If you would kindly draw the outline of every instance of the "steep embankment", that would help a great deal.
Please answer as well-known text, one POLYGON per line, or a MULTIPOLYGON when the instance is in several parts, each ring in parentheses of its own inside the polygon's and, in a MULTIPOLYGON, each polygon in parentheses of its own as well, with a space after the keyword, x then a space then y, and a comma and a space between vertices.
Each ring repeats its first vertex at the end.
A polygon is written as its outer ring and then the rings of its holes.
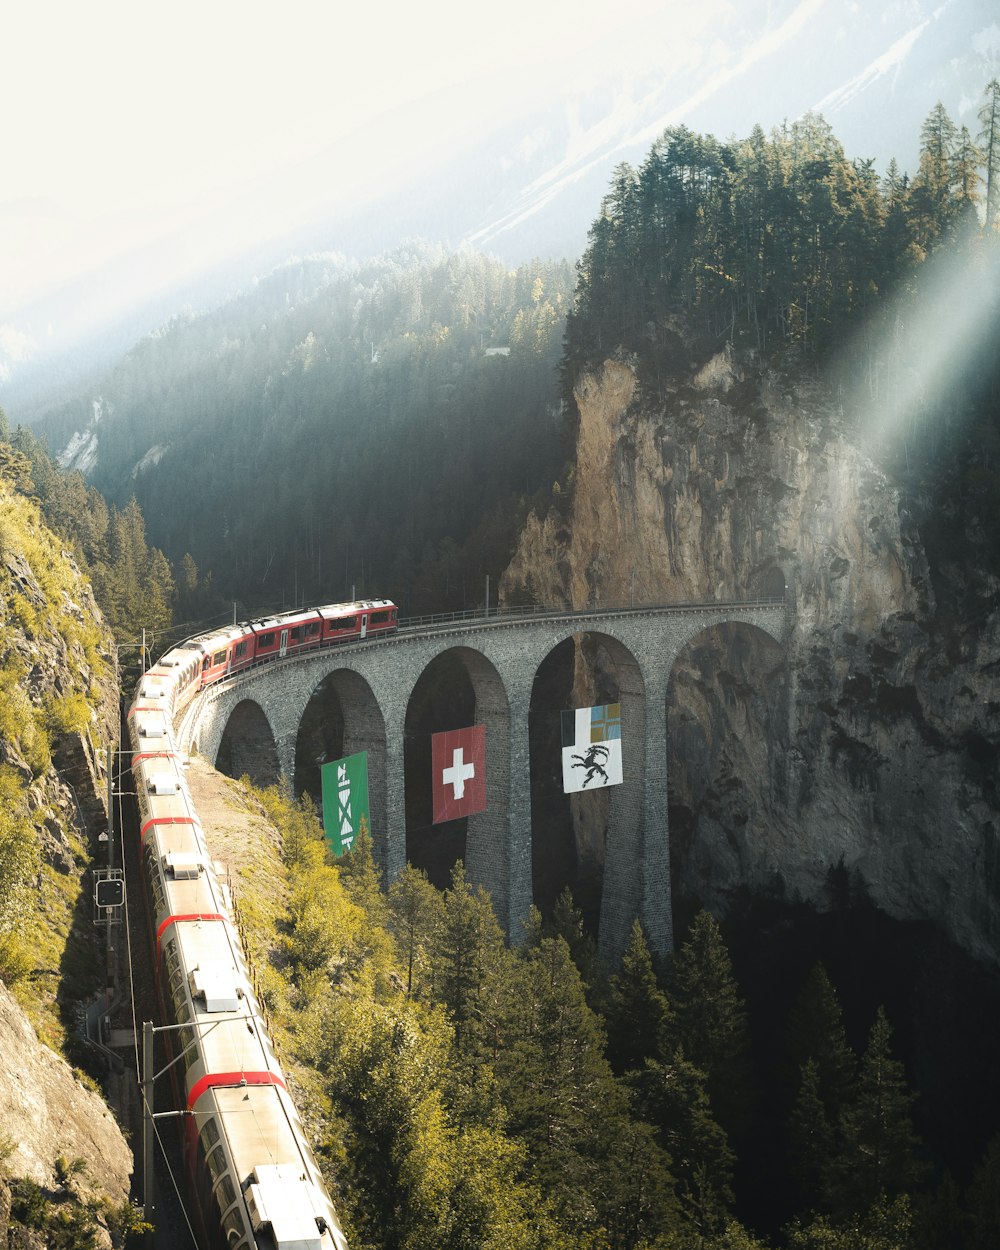
POLYGON ((755 371, 723 353, 680 378, 656 409, 638 404, 635 375, 627 365, 608 361, 599 376, 581 377, 576 390, 580 422, 571 502, 529 522, 502 584, 502 594, 573 603, 668 602, 787 592, 794 626, 784 650, 743 629, 706 633, 687 649, 675 668, 669 705, 671 841, 675 893, 719 905, 735 885, 776 888, 823 903, 831 869, 841 863, 863 882, 873 900, 895 917, 930 918, 979 958, 1000 958, 1000 858, 995 786, 1000 679, 1000 624, 995 613, 968 626, 938 618, 923 548, 886 477, 853 443, 847 422, 819 386, 755 371))
POLYGON ((104 823, 103 747, 117 738, 118 702, 111 641, 89 588, 55 536, 42 525, 37 506, 0 481, 0 775, 0 973, 0 1117, 2 1176, 0 1183, 0 1228, 23 1224, 36 1230, 17 1244, 43 1244, 48 1222, 79 1221, 79 1231, 104 1225, 105 1211, 126 1201, 133 1157, 110 1111, 98 1094, 86 1087, 65 1058, 84 1057, 75 1033, 84 1002, 104 987, 100 942, 86 885, 90 840, 104 823))

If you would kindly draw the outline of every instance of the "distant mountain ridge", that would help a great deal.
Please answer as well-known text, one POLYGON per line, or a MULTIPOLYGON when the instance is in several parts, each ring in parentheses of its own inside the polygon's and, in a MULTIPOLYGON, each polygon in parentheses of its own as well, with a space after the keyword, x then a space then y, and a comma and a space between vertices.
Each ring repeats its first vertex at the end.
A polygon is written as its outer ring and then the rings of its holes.
POLYGON ((30 309, 0 308, 0 402, 16 420, 32 421, 41 411, 67 397, 137 340, 186 306, 205 310, 291 256, 334 249, 360 257, 382 253, 408 237, 487 250, 513 265, 535 256, 573 258, 582 252, 590 224, 616 163, 641 163, 653 139, 668 125, 681 125, 725 139, 760 124, 767 130, 812 109, 824 113, 851 157, 873 160, 881 171, 894 156, 904 170, 915 171, 919 125, 939 99, 957 124, 977 131, 976 112, 985 83, 1000 72, 1000 25, 993 0, 948 0, 935 7, 927 0, 853 12, 827 0, 783 0, 763 15, 755 5, 739 8, 695 63, 683 62, 648 30, 635 29, 636 73, 582 78, 576 88, 533 105, 513 94, 508 115, 492 128, 462 129, 462 93, 444 97, 456 121, 438 154, 389 163, 383 192, 361 185, 350 171, 359 151, 382 143, 394 126, 417 139, 434 124, 430 112, 370 123, 348 141, 288 170, 282 181, 240 188, 196 223, 38 300, 30 309), (246 234, 246 204, 265 198, 276 205, 277 219, 298 223, 250 247, 232 243, 246 234), (181 259, 209 252, 196 238, 199 229, 220 239, 214 262, 186 274, 181 259), (143 299, 127 296, 138 272, 143 274, 143 299))

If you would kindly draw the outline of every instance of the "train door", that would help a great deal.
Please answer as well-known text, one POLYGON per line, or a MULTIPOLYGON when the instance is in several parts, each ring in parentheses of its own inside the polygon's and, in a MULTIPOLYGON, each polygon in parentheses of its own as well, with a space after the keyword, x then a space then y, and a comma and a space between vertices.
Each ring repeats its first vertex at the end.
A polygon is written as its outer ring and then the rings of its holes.
POLYGON ((280 633, 280 639, 279 654, 281 658, 285 657, 287 653, 289 629, 282 629, 280 633))
POLYGON ((361 614, 360 636, 361 640, 365 638, 367 633, 368 615, 366 612, 361 614))

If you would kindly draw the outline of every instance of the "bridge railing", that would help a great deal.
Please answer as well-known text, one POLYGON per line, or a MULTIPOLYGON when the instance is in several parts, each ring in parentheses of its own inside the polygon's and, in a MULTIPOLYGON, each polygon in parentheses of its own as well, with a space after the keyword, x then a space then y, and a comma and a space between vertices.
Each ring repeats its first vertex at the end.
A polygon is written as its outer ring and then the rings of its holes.
POLYGON ((540 605, 500 606, 486 610, 482 607, 453 612, 400 618, 398 623, 401 630, 424 628, 466 621, 478 622, 497 619, 528 619, 538 616, 560 616, 579 617, 613 613, 643 613, 667 610, 674 611, 699 611, 732 608, 763 608, 783 606, 785 602, 783 595, 748 599, 677 602, 658 604, 598 604, 576 610, 566 603, 540 605))

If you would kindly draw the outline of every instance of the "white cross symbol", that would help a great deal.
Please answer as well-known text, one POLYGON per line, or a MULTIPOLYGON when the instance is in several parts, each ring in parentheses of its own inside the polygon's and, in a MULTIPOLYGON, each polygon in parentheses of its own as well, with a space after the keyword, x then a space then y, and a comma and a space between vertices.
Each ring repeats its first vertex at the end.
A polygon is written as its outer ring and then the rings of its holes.
POLYGON ((443 785, 452 785, 456 801, 464 797, 466 780, 471 780, 475 775, 475 763, 464 763, 464 748, 453 749, 453 758, 452 767, 443 769, 442 780, 443 785))

